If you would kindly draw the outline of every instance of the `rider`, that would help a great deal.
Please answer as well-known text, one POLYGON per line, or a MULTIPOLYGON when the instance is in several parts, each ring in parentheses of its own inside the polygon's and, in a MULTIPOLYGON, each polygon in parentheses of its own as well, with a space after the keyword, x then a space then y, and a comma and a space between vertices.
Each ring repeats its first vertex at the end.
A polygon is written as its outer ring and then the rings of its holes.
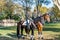
POLYGON ((28 26, 28 29, 31 29, 32 32, 32 34, 31 34, 31 38, 34 38, 34 33, 33 30, 34 30, 34 28, 36 28, 36 25, 34 23, 33 19, 31 18, 31 13, 30 10, 28 10, 26 16, 27 16, 27 26, 28 26), (33 24, 31 25, 31 24, 33 24), (32 25, 34 25, 32 26, 32 25))
POLYGON ((37 10, 35 8, 34 11, 32 14, 32 19, 36 18, 37 16, 37 10))
POLYGON ((31 24, 32 23, 34 27, 36 27, 34 23, 33 22, 32 17, 31 19, 31 14, 30 10, 27 10, 27 14, 26 15, 27 19, 26 22, 27 20, 27 25, 30 30, 29 24, 30 26, 31 24))
POLYGON ((31 18, 30 14, 30 10, 26 10, 26 20, 27 28, 30 29, 30 16, 31 18))

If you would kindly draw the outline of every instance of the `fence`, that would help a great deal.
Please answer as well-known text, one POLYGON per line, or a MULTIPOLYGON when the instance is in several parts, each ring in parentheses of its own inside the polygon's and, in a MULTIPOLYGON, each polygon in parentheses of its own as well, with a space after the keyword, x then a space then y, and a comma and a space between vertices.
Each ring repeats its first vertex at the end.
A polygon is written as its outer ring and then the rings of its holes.
POLYGON ((17 24, 18 23, 14 20, 10 19, 5 19, 0 21, 0 26, 16 26, 17 24))

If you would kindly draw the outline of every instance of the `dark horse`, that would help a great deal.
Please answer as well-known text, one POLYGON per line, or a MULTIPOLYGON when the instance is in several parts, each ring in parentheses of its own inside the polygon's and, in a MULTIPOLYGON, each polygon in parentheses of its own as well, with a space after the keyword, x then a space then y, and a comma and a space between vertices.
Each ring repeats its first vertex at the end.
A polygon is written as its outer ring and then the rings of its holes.
POLYGON ((20 27, 21 29, 21 35, 23 35, 23 29, 24 27, 26 32, 28 35, 31 29, 31 37, 33 40, 34 36, 34 27, 33 27, 35 23, 37 30, 38 28, 38 38, 42 38, 41 37, 43 38, 42 34, 43 28, 43 24, 44 24, 42 20, 43 19, 49 22, 50 22, 50 16, 47 14, 45 14, 39 17, 34 18, 33 20, 34 24, 32 23, 31 22, 30 29, 25 25, 21 25, 25 22, 23 21, 21 21, 17 23, 17 35, 19 39, 20 35, 19 31, 20 33, 20 27))
POLYGON ((23 30, 25 28, 25 32, 26 32, 27 36, 29 35, 31 29, 31 35, 34 35, 34 29, 36 26, 34 24, 32 20, 28 20, 31 21, 30 23, 28 24, 28 26, 27 25, 23 25, 23 24, 25 21, 22 20, 22 21, 20 21, 17 23, 17 36, 18 38, 23 37, 23 30), (20 31, 21 28, 21 31, 20 31), (21 33, 20 33, 21 32, 21 33))

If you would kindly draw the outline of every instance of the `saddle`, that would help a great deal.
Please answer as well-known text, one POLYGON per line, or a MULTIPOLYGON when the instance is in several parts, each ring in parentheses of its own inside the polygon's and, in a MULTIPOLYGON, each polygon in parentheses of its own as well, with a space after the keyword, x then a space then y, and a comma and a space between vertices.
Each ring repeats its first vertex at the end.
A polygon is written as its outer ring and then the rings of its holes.
POLYGON ((27 25, 25 26, 30 25, 31 25, 31 23, 29 19, 27 19, 27 21, 26 19, 22 25, 27 25))

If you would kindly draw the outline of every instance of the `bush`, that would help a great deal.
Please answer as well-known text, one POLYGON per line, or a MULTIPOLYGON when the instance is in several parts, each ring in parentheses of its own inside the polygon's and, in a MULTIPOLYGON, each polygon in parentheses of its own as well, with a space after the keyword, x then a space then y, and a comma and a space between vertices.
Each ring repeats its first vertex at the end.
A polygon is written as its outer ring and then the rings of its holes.
POLYGON ((16 14, 12 16, 12 20, 13 19, 17 21, 19 21, 21 19, 20 16, 21 15, 16 14))
POLYGON ((0 14, 0 20, 6 19, 5 18, 5 14, 1 13, 3 14, 0 14))

